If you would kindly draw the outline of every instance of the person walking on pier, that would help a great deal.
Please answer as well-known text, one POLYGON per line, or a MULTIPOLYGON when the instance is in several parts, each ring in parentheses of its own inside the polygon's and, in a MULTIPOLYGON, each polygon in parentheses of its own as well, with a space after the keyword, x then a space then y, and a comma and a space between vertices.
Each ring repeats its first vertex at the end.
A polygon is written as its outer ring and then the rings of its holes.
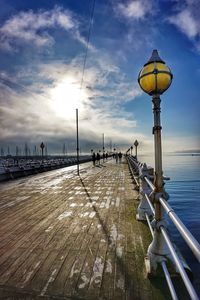
POLYGON ((121 163, 122 155, 122 153, 120 151, 118 155, 119 157, 119 163, 121 163))
POLYGON ((116 163, 118 163, 118 153, 117 151, 115 155, 116 163))
POLYGON ((96 155, 94 151, 92 155, 93 166, 94 166, 96 165, 95 161, 96 163, 96 155))
POLYGON ((99 167, 100 165, 100 155, 97 151, 97 156, 96 157, 98 164, 99 167))

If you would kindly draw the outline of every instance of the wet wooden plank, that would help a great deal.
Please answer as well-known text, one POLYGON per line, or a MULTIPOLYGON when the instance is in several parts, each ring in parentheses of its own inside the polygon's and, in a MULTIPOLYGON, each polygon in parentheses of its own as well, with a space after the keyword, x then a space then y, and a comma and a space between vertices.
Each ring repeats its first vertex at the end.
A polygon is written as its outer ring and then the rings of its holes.
POLYGON ((135 215, 138 203, 137 196, 127 164, 117 164, 112 160, 102 166, 94 168, 88 163, 78 177, 73 169, 68 174, 66 170, 53 171, 46 175, 45 174, 3 185, 0 206, 0 298, 25 299, 66 299, 71 298, 92 300, 97 299, 115 300, 130 299, 166 299, 166 288, 164 295, 158 286, 152 285, 146 277, 144 267, 144 256, 151 239, 147 226, 135 220, 135 215))

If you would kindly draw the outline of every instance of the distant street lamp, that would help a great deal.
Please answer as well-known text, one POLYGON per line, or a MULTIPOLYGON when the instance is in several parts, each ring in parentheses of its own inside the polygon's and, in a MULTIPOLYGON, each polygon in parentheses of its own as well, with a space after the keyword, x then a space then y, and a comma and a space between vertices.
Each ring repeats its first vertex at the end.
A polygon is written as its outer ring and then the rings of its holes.
POLYGON ((134 143, 135 149, 135 155, 137 161, 137 148, 139 144, 137 140, 136 139, 134 143))
POLYGON ((148 249, 148 255, 150 259, 155 263, 159 262, 159 255, 167 255, 168 251, 164 240, 160 231, 160 226, 162 226, 162 221, 164 218, 164 212, 161 205, 159 201, 159 196, 167 197, 164 187, 163 175, 162 166, 162 157, 161 134, 160 109, 160 95, 164 93, 168 89, 171 84, 173 76, 169 68, 165 63, 159 56, 157 50, 153 50, 151 57, 141 70, 138 77, 138 81, 141 88, 144 92, 152 96, 153 109, 154 119, 154 124, 153 131, 154 137, 155 159, 155 163, 154 186, 155 184, 154 198, 153 200, 155 204, 155 218, 154 235, 153 240, 151 244, 148 249))
POLYGON ((45 146, 43 142, 40 144, 40 147, 42 151, 42 161, 43 159, 44 150, 45 146))
POLYGON ((132 155, 133 146, 130 147, 131 151, 131 157, 132 155))

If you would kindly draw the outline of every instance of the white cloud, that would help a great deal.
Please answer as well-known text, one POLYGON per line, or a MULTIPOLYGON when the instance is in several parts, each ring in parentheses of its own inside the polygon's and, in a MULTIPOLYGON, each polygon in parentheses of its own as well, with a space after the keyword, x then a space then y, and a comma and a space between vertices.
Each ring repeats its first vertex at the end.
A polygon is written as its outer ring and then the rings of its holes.
POLYGON ((198 150, 200 149, 200 145, 199 138, 196 136, 191 136, 183 137, 175 136, 177 137, 169 136, 163 137, 163 152, 167 153, 168 152, 181 151, 196 150, 194 149, 198 150))
MULTIPOLYGON (((63 141, 75 140, 75 107, 73 107, 72 97, 79 91, 81 70, 78 63, 79 59, 68 64, 58 63, 53 64, 39 65, 36 69, 34 73, 27 69, 27 74, 24 72, 19 72, 16 77, 11 77, 6 74, 1 74, 1 77, 5 78, 5 82, 0 84, 0 108, 1 124, 0 131, 1 141, 8 144, 11 143, 21 144, 26 141, 33 144, 38 144, 43 140, 48 143, 60 143, 61 146, 63 141), (27 88, 21 89, 21 84, 27 75, 31 78, 33 83, 27 88), (62 82, 67 78, 71 78, 71 84, 67 86, 62 86, 62 82), (61 83, 61 89, 57 95, 59 100, 54 93, 61 83), (51 81, 51 84, 45 83, 42 79, 51 81), (37 84, 41 81, 39 88, 37 84), (10 80, 10 86, 7 85, 10 80)), ((153 137, 150 133, 146 135, 138 131, 137 124, 137 120, 132 113, 124 110, 123 105, 125 98, 121 101, 117 101, 113 96, 105 98, 107 93, 106 89, 110 84, 109 76, 100 84, 106 88, 98 98, 95 84, 100 73, 93 66, 93 69, 87 69, 85 74, 88 74, 87 83, 91 85, 89 90, 84 83, 83 90, 83 99, 82 106, 79 110, 79 127, 81 142, 90 141, 92 145, 96 143, 101 144, 102 133, 104 132, 107 143, 112 137, 112 142, 121 150, 127 150, 121 145, 126 145, 130 146, 133 137, 139 141, 139 153, 148 153, 153 151, 153 137)), ((163 136, 163 152, 171 152, 175 150, 194 149, 199 149, 199 143, 197 137, 175 137, 163 136)), ((116 86, 109 86, 110 94, 114 95, 116 86)), ((115 77, 122 78, 117 67, 115 77)), ((125 91, 122 87, 119 97, 123 98, 125 91)), ((110 63, 110 69, 115 71, 115 66, 110 63)), ((124 79, 123 85, 128 86, 124 79)), ((134 91, 134 81, 132 87, 134 91)), ((131 84, 128 89, 131 90, 131 84)))
POLYGON ((57 28, 61 28, 66 31, 70 33, 73 38, 84 44, 86 43, 85 39, 81 35, 79 31, 79 24, 76 18, 72 14, 69 10, 63 9, 59 7, 55 7, 54 9, 48 11, 40 10, 34 13, 32 10, 25 12, 21 12, 18 14, 13 16, 9 19, 1 26, 0 31, 1 35, 0 42, 0 47, 8 50, 12 50, 15 46, 16 43, 21 42, 28 43, 34 45, 38 47, 51 46, 54 42, 54 38, 48 33, 48 29, 57 28))
POLYGON ((137 125, 136 121, 131 113, 124 110, 123 105, 125 102, 135 98, 141 92, 132 79, 127 79, 106 55, 98 53, 95 58, 91 58, 88 60, 82 92, 80 94, 80 84, 82 72, 82 57, 78 57, 74 59, 69 63, 59 62, 48 64, 40 64, 28 69, 19 71, 13 78, 4 73, 0 75, 5 79, 1 88, 2 92, 0 98, 0 107, 3 125, 0 130, 1 139, 5 141, 14 141, 22 139, 30 141, 30 139, 36 141, 42 137, 48 140, 55 140, 63 138, 74 138, 75 134, 75 108, 79 107, 80 121, 80 132, 82 140, 89 140, 93 142, 99 142, 102 131, 108 136, 112 137, 113 142, 126 143, 130 141, 132 137, 132 132, 137 125), (20 88, 27 84, 28 77, 28 88, 20 88))
POLYGON ((185 9, 176 15, 169 17, 169 19, 167 20, 171 21, 169 22, 175 25, 185 34, 190 38, 194 38, 195 37, 200 33, 199 29, 199 20, 196 20, 193 16, 191 11, 187 9, 185 9))
POLYGON ((126 60, 127 57, 123 54, 128 52, 137 51, 141 51, 141 49, 152 48, 154 44, 154 39, 157 34, 157 29, 154 25, 154 20, 152 16, 156 15, 158 11, 158 5, 157 1, 153 0, 136 0, 116 1, 112 0, 113 8, 115 15, 120 21, 126 23, 126 31, 123 35, 122 40, 124 41, 120 47, 118 53, 122 59, 126 60))
POLYGON ((151 13, 152 5, 152 1, 150 0, 131 0, 125 4, 120 3, 117 7, 117 11, 123 16, 129 19, 135 20, 139 20, 144 18, 147 14, 151 13))
POLYGON ((173 16, 168 17, 168 22, 174 25, 184 34, 192 41, 196 49, 199 51, 200 47, 200 15, 199 4, 200 6, 199 0, 188 0, 181 2, 181 7, 179 1, 178 3, 176 9, 177 7, 177 13, 172 15, 173 16))

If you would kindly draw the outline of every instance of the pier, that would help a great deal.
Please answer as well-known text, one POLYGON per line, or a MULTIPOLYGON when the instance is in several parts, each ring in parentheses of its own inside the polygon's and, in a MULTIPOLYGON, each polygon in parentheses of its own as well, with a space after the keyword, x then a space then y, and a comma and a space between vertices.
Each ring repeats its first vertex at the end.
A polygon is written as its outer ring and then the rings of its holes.
MULTIPOLYGON (((128 299, 172 299, 164 276, 159 270, 160 275, 148 279, 144 258, 152 239, 151 234, 146 223, 136 220, 136 214, 138 210, 139 198, 137 184, 134 180, 125 157, 122 163, 117 163, 113 158, 95 167, 90 163, 81 164, 79 177, 75 166, 51 171, 1 184, 0 219, 0 299, 96 299, 111 299, 115 300, 128 299)), ((181 299, 190 299, 183 284, 175 273, 173 282, 181 299)))
POLYGON ((173 76, 170 70, 159 56, 157 50, 153 50, 151 57, 139 73, 138 79, 141 89, 152 97, 154 120, 153 133, 154 137, 155 163, 154 168, 138 161, 137 154, 138 140, 134 142, 136 156, 132 155, 133 145, 129 148, 121 161, 122 154, 114 151, 110 153, 113 157, 105 156, 104 137, 103 133, 103 154, 100 161, 100 149, 97 157, 91 163, 89 156, 81 160, 79 150, 78 119, 78 109, 76 109, 77 141, 77 157, 74 161, 60 160, 51 162, 43 160, 43 143, 41 144, 42 152, 42 162, 29 162, 25 161, 25 165, 3 166, 2 180, 17 179, 6 183, 1 183, 0 218, 0 299, 28 299, 125 300, 179 300, 199 300, 199 293, 198 279, 193 285, 192 271, 170 237, 167 219, 172 222, 198 262, 200 262, 200 244, 187 228, 168 202, 169 196, 165 188, 165 181, 170 179, 163 174, 162 162, 161 123, 160 115, 161 107, 160 95, 168 89, 172 81, 173 76), (20 179, 18 177, 30 175, 20 179))
POLYGON ((143 222, 138 222, 135 217, 138 204, 138 194, 126 160, 120 164, 116 164, 115 160, 110 159, 99 167, 93 167, 91 162, 80 165, 80 176, 77 176, 75 167, 64 168, 1 184, 0 219, 0 299, 7 299, 120 299, 171 299, 164 276, 149 280, 146 275, 144 259, 148 247, 151 241, 151 236, 147 225, 143 222))

